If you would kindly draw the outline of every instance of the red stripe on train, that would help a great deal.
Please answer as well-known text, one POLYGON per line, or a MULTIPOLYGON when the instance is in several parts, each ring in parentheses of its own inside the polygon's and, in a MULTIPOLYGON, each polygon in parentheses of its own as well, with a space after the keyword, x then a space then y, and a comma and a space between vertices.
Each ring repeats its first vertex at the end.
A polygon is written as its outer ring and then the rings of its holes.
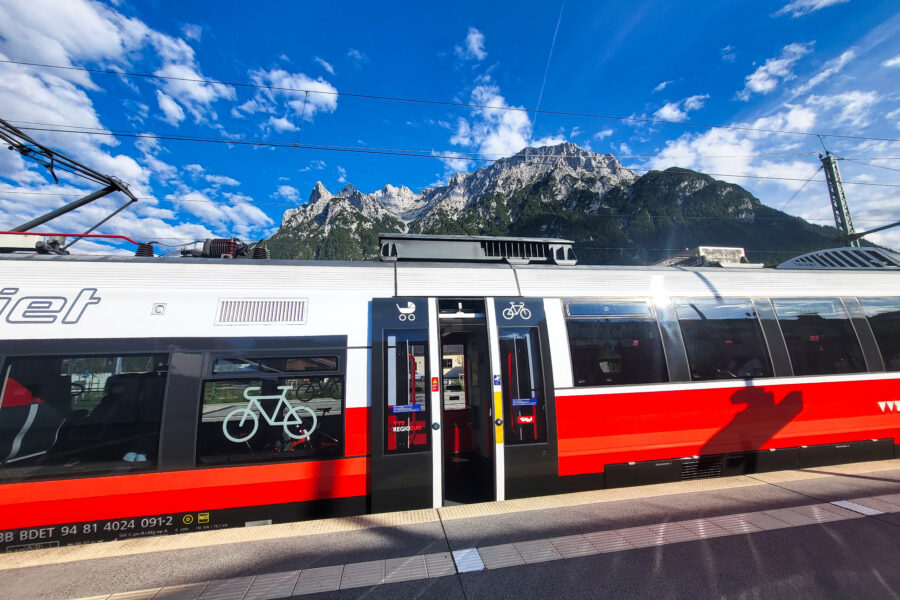
POLYGON ((8 529, 172 513, 187 512, 359 496, 367 494, 366 458, 351 458, 336 460, 208 469, 14 484, 0 486, 0 529, 8 529))
POLYGON ((345 408, 345 456, 360 456, 369 454, 370 410, 367 406, 357 408, 345 408))
POLYGON ((559 444, 559 475, 567 475, 603 472, 606 464, 664 459, 706 454, 716 454, 886 438, 900 439, 900 412, 892 410, 883 411, 878 402, 891 402, 900 397, 897 379, 884 380, 808 383, 722 389, 698 389, 634 392, 577 396, 560 396, 556 398, 559 444))

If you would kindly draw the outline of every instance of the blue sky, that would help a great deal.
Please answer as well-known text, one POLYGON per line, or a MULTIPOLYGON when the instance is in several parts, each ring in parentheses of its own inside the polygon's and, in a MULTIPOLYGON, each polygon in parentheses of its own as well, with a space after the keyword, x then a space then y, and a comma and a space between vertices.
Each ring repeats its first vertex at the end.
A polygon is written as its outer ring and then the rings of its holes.
MULTIPOLYGON (((272 234, 285 210, 304 202, 318 179, 335 193, 348 182, 366 193, 390 184, 418 190, 443 183, 455 172, 471 170, 524 147, 569 141, 598 152, 611 152, 630 168, 645 169, 683 165, 744 186, 769 205, 823 224, 833 223, 825 183, 802 184, 815 172, 823 145, 846 161, 839 163, 845 182, 900 185, 900 125, 900 7, 895 0, 781 0, 765 2, 602 1, 404 3, 342 2, 96 2, 85 0, 4 0, 0 5, 0 61, 15 61, 309 90, 301 92, 55 69, 0 62, 0 116, 19 126, 69 131, 27 131, 36 139, 128 183, 141 200, 101 230, 174 245, 208 237, 234 235, 249 240, 272 234), (127 137, 125 133, 328 147, 313 149, 127 137), (874 140, 697 127, 693 123, 878 138, 874 140), (492 109, 362 98, 353 94, 483 105, 492 109), (565 115, 503 110, 510 107, 572 113, 565 115), (417 156, 384 155, 370 152, 399 151, 417 156)), ((0 222, 10 228, 90 190, 81 181, 64 179, 59 186, 13 152, 0 153, 0 222)), ((847 184, 846 191, 858 231, 900 220, 899 187, 847 184)), ((84 231, 123 202, 121 197, 110 197, 58 220, 50 230, 84 231)), ((871 239, 900 249, 900 228, 871 239)), ((81 251, 102 251, 101 245, 84 241, 81 251)))

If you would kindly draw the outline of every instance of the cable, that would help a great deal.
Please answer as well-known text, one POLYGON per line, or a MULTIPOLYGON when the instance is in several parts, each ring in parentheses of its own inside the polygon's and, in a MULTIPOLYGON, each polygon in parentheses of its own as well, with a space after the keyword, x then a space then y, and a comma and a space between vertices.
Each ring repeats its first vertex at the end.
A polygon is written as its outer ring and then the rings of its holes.
MULTIPOLYGON (((681 155, 654 155, 624 154, 614 155, 616 159, 684 159, 713 158, 717 159, 728 158, 763 158, 813 156, 817 156, 817 151, 808 152, 770 153, 743 154, 739 155, 707 155, 703 154, 681 155)), ((125 136, 134 135, 135 131, 129 131, 87 126, 17 120, 9 120, 10 122, 47 127, 65 127, 71 129, 81 129, 87 131, 72 131, 72 133, 83 133, 88 134, 93 131, 120 134, 125 136)), ((406 152, 432 156, 433 150, 368 146, 332 146, 342 148, 354 148, 392 152, 406 152)), ((451 155, 459 155, 452 158, 465 158, 466 156, 512 158, 509 154, 471 151, 445 150, 441 152, 451 155)), ((566 158, 583 156, 579 154, 555 154, 552 158, 566 158)), ((869 160, 900 160, 900 156, 899 157, 867 158, 869 160)), ((297 144, 280 143, 295 148, 297 144)), ((167 135, 149 133, 145 135, 167 135)))
MULTIPOLYGON (((253 206, 283 206, 297 208, 302 206, 295 202, 239 201, 218 201, 209 199, 163 198, 164 200, 173 204, 188 202, 195 202, 226 206, 237 204, 245 204, 253 206)), ((648 214, 648 218, 675 218, 683 220, 720 220, 724 221, 741 220, 737 217, 724 217, 693 215, 682 215, 648 214)), ((79 197, 83 194, 71 194, 56 192, 23 191, 17 190, 0 190, 0 197, 7 194, 22 195, 35 195, 65 197, 79 197)), ((769 221, 787 221, 803 218, 796 216, 786 216, 784 217, 755 217, 754 220, 769 221)), ((620 219, 633 218, 637 214, 603 214, 601 215, 592 215, 593 218, 615 218, 620 219)), ((896 222, 898 218, 880 219, 855 219, 855 222, 868 222, 872 223, 889 222, 896 222)), ((802 219, 809 222, 819 221, 831 223, 834 219, 828 218, 804 218, 802 219)), ((138 197, 139 200, 160 200, 154 197, 138 197)))
POLYGON ((846 158, 842 158, 838 157, 840 161, 841 160, 845 160, 872 167, 880 168, 896 172, 900 172, 900 169, 893 168, 880 165, 872 164, 864 162, 859 160, 846 158))
POLYGON ((813 173, 799 189, 795 191, 793 195, 781 206, 779 210, 782 211, 799 195, 812 180, 819 171, 824 167, 820 164, 813 173))
POLYGON ((153 74, 70 66, 57 65, 0 59, 0 63, 55 69, 173 81, 177 81, 247 88, 338 96, 365 99, 447 106, 485 110, 511 111, 537 114, 611 120, 714 129, 721 129, 767 133, 875 141, 900 142, 898 138, 880 138, 864 136, 758 128, 743 126, 709 124, 684 121, 680 122, 655 119, 563 111, 557 111, 541 109, 529 109, 522 107, 482 105, 480 104, 357 93, 331 91, 266 85, 243 82, 231 82, 209 79, 165 76, 153 74))
MULTIPOLYGON (((197 137, 161 135, 144 133, 145 134, 117 134, 126 137, 142 138, 175 141, 188 141, 202 143, 212 143, 230 145, 241 145, 261 147, 286 148, 378 155, 444 159, 458 159, 458 156, 377 150, 368 148, 319 145, 237 140, 218 138, 201 138, 197 137)), ((799 178, 717 173, 702 173, 709 176, 784 181, 805 181, 799 178)), ((22 129, 63 133, 77 133, 87 135, 97 135, 113 136, 117 135, 109 132, 92 132, 33 127, 26 127, 22 129)), ((843 181, 843 185, 859 185, 879 187, 900 187, 900 184, 893 184, 851 181, 843 181)), ((539 163, 554 160, 559 157, 556 155, 548 157, 548 161, 534 159, 544 159, 538 155, 530 158, 522 161, 539 163)), ((470 158, 468 160, 484 162, 496 162, 504 159, 470 158)), ((635 172, 649 172, 655 170, 633 167, 624 167, 635 172)))
MULTIPOLYGON (((65 130, 47 129, 39 129, 35 127, 24 127, 24 129, 49 131, 60 133, 82 133, 88 135, 96 133, 103 135, 117 134, 127 137, 143 136, 164 139, 167 134, 141 133, 130 131, 63 124, 11 120, 11 122, 49 127, 63 127, 70 128, 65 130)), ((751 158, 762 158, 816 156, 818 152, 771 153, 763 153, 739 155, 614 155, 618 159, 632 158, 641 159, 751 158)), ((447 157, 433 154, 434 150, 361 146, 348 146, 322 145, 322 147, 398 153, 410 153, 435 158, 445 158, 447 157)), ((245 144, 251 143, 281 147, 298 147, 297 143, 279 142, 270 142, 258 140, 241 140, 237 138, 213 138, 182 136, 174 136, 180 141, 221 141, 221 143, 233 143, 240 140, 245 144)), ((443 150, 442 152, 452 158, 478 157, 471 160, 494 160, 505 158, 515 158, 506 154, 469 151, 443 150), (499 157, 492 159, 486 157, 499 157)), ((551 158, 566 158, 583 156, 579 154, 554 154, 551 158)), ((532 156, 526 162, 543 162, 541 156, 532 156)), ((900 160, 900 157, 889 159, 900 160)))

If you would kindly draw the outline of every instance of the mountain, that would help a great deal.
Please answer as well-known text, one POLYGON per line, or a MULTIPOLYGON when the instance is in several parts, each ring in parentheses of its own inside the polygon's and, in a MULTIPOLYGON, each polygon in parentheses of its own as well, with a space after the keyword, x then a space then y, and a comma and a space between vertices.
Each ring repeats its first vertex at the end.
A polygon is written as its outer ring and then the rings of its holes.
POLYGON ((675 168, 649 172, 642 176, 621 165, 612 154, 600 155, 570 143, 527 149, 470 173, 455 174, 445 186, 424 189, 418 195, 408 188, 389 185, 368 195, 348 185, 334 195, 318 181, 306 204, 285 212, 280 229, 267 242, 274 258, 364 260, 377 259, 377 233, 393 232, 571 238, 581 264, 645 264, 698 245, 744 246, 751 261, 775 264, 803 252, 839 245, 835 228, 817 226, 766 206, 741 187, 687 169, 675 168))

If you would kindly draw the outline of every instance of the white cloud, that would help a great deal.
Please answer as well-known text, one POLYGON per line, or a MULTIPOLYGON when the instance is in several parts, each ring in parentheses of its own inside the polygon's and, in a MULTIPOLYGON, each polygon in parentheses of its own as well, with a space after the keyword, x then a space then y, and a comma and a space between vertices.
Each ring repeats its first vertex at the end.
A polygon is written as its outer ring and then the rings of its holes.
POLYGON ((483 33, 474 27, 470 27, 464 43, 464 47, 459 46, 455 46, 454 53, 459 57, 463 59, 480 61, 484 59, 487 55, 484 49, 485 39, 483 33))
POLYGON ((597 132, 593 135, 593 139, 602 140, 612 135, 614 132, 612 129, 608 128, 597 132))
MULTIPOLYGON (((205 226, 212 227, 218 235, 227 236, 235 236, 246 239, 253 238, 260 228, 273 224, 273 220, 257 207, 246 201, 242 201, 226 203, 218 201, 206 193, 195 190, 186 189, 177 194, 171 194, 165 197, 181 210, 199 218, 203 221, 205 226)), ((239 198, 250 198, 244 195, 239 198)))
POLYGON ((870 121, 870 111, 881 99, 878 93, 873 91, 865 92, 855 90, 830 96, 820 95, 810 96, 807 101, 811 104, 821 106, 827 109, 839 109, 834 118, 837 123, 848 124, 855 127, 866 127, 870 121))
POLYGON ((674 122, 681 122, 687 120, 688 116, 688 112, 698 110, 703 107, 705 100, 709 98, 709 94, 695 95, 676 102, 666 104, 654 113, 654 117, 660 120, 674 122))
POLYGON ((300 172, 307 172, 313 170, 323 170, 327 165, 324 161, 317 159, 312 161, 307 165, 304 168, 300 169, 300 172))
MULTIPOLYGON (((160 62, 158 73, 193 78, 203 78, 192 49, 182 40, 154 31, 136 18, 128 18, 105 5, 87 0, 11 0, 0 3, 0 58, 63 65, 95 63, 105 68, 127 68, 134 59, 160 62)), ((189 222, 175 211, 188 212, 185 203, 162 208, 150 185, 151 180, 175 186, 186 194, 197 190, 182 189, 177 168, 163 160, 165 150, 157 139, 137 138, 130 156, 116 150, 121 144, 115 137, 53 132, 34 133, 37 140, 125 183, 142 200, 101 227, 98 232, 124 234, 136 239, 183 242, 214 236, 211 227, 189 222)), ((73 125, 105 131, 87 91, 98 90, 86 72, 50 70, 0 63, 0 101, 4 118, 73 125)), ((50 185, 48 175, 15 153, 0 153, 0 188, 31 192, 28 202, 0 200, 0 219, 12 223, 23 222, 71 200, 59 194, 83 195, 93 190, 81 180, 60 172, 60 185, 50 185)), ((177 125, 189 111, 197 120, 215 119, 214 102, 236 97, 232 88, 214 84, 166 81, 155 90, 162 117, 177 125)), ((124 198, 117 192, 56 219, 51 227, 84 232, 121 206, 124 198)), ((189 214, 204 212, 222 235, 232 228, 249 235, 255 228, 268 227, 273 221, 255 206, 250 211, 242 206, 216 216, 205 209, 194 208, 189 214)), ((133 100, 124 100, 127 119, 140 124, 150 113, 147 105, 133 100)), ((234 185, 232 178, 215 177, 214 187, 201 193, 211 200, 219 185, 234 185)), ((184 169, 196 177, 203 173, 203 166, 193 165, 184 169)), ((79 244, 80 251, 94 246, 79 244)))
MULTIPOLYGON (((74 61, 124 61, 142 45, 150 31, 140 20, 127 18, 119 13, 100 4, 86 0, 68 0, 62 3, 51 0, 5 0, 0 6, 0 53, 14 60, 72 66, 74 61)), ((78 84, 89 89, 97 89, 87 73, 79 71, 57 71, 58 77, 78 84)))
POLYGON ((656 86, 654 87, 653 92, 658 92, 664 90, 668 85, 672 83, 672 81, 663 81, 656 86))
POLYGON ((346 176, 347 172, 345 168, 341 166, 338 166, 337 169, 339 175, 338 180, 339 183, 346 183, 347 181, 346 176))
POLYGON ((320 57, 316 56, 314 59, 316 63, 317 63, 330 74, 333 75, 335 74, 335 70, 332 65, 320 57))
POLYGON ((790 13, 794 19, 830 6, 847 2, 850 0, 793 0, 777 11, 774 16, 780 16, 790 13))
POLYGON ((162 120, 163 120, 174 126, 178 126, 179 123, 184 120, 185 116, 183 109, 169 96, 161 90, 156 91, 158 104, 163 113, 162 120))
POLYGON ((201 40, 203 29, 201 25, 193 24, 184 24, 181 29, 182 32, 185 37, 192 40, 199 41, 201 40))
POLYGON ((622 142, 619 146, 620 152, 623 155, 632 155, 632 151, 631 147, 627 144, 622 142))
POLYGON ((900 67, 900 55, 898 55, 881 63, 881 66, 887 67, 891 68, 900 67))
POLYGON ((839 56, 825 63, 824 69, 812 77, 805 83, 797 87, 793 92, 794 96, 805 93, 823 81, 839 72, 851 61, 856 57, 855 49, 851 49, 844 52, 839 56))
POLYGON ((278 132, 291 131, 296 131, 300 129, 285 117, 277 117, 271 116, 267 122, 268 125, 278 132))
POLYGON ((900 107, 898 109, 890 112, 885 115, 887 120, 892 120, 896 121, 896 127, 900 130, 900 107))
MULTIPOLYGON (((218 99, 236 99, 236 94, 233 88, 225 85, 200 82, 204 77, 193 63, 193 50, 190 59, 186 64, 171 62, 166 64, 153 73, 158 76, 172 78, 163 81, 162 88, 171 97, 178 100, 194 117, 195 122, 201 122, 208 118, 215 120, 216 116, 212 106, 218 99)), ((176 40, 183 44, 183 40, 176 40)))
POLYGON ((286 200, 293 201, 298 201, 300 198, 300 193, 298 189, 292 186, 288 185, 279 185, 275 194, 275 196, 286 200))
POLYGON ((512 155, 528 145, 531 138, 532 126, 528 116, 523 110, 504 110, 509 107, 498 86, 489 83, 485 83, 476 87, 472 92, 472 103, 489 108, 478 108, 474 110, 475 118, 470 122, 462 118, 458 120, 456 133, 450 139, 452 144, 477 147, 479 151, 492 158, 512 155))
POLYGON ((240 182, 230 177, 222 175, 218 175, 206 174, 204 177, 205 180, 215 185, 219 186, 223 185, 232 186, 236 186, 240 185, 240 182))
POLYGON ((813 42, 803 44, 793 43, 783 47, 780 57, 767 59, 766 62, 745 78, 745 86, 743 90, 737 93, 737 97, 742 100, 747 101, 753 93, 767 94, 773 91, 780 81, 786 81, 794 78, 793 67, 799 59, 811 52, 813 42))
POLYGON ((250 71, 251 78, 255 84, 279 89, 259 89, 251 99, 232 110, 232 115, 236 117, 258 113, 276 114, 283 113, 286 108, 305 121, 311 121, 316 112, 334 112, 337 108, 337 89, 322 78, 313 79, 302 73, 291 73, 281 69, 273 69, 269 71, 261 70, 250 71))
POLYGON ((354 48, 350 48, 347 53, 346 58, 357 68, 361 68, 365 64, 369 62, 369 58, 365 54, 354 48))
POLYGON ((728 45, 720 49, 720 53, 722 60, 729 62, 734 62, 736 57, 733 46, 728 45))
POLYGON ((184 169, 189 172, 192 176, 196 177, 205 172, 204 167, 198 164, 189 164, 185 165, 184 169))

